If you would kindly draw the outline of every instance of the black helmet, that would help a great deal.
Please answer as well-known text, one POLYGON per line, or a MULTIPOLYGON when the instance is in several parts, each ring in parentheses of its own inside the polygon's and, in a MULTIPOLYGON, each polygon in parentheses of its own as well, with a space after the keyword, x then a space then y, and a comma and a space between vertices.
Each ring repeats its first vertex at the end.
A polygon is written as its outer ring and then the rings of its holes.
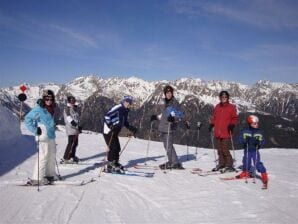
POLYGON ((44 90, 42 96, 43 99, 47 97, 52 97, 53 99, 53 103, 55 100, 55 95, 53 91, 48 89, 46 90, 44 90))
POLYGON ((164 94, 168 93, 166 92, 171 92, 173 95, 174 90, 172 86, 168 85, 166 85, 163 90, 164 94))
POLYGON ((76 101, 75 97, 70 95, 70 96, 67 97, 67 102, 70 103, 72 99, 73 100, 76 101))
POLYGON ((229 96, 230 96, 228 92, 226 91, 222 91, 219 93, 219 97, 221 97, 225 95, 225 97, 226 95, 229 100, 229 96))

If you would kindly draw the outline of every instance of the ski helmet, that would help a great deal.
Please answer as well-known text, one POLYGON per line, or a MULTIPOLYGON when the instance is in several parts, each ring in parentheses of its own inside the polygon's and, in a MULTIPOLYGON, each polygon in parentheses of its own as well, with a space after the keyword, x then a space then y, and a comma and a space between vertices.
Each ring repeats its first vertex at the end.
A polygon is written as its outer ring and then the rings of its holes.
POLYGON ((71 95, 67 97, 67 101, 69 104, 72 100, 75 101, 76 101, 75 97, 71 95))
POLYGON ((125 101, 129 103, 130 105, 133 104, 133 97, 131 96, 124 96, 122 102, 126 102, 125 101))
POLYGON ((171 92, 173 95, 174 90, 172 86, 168 85, 166 85, 163 90, 164 94, 168 93, 166 92, 171 92))
POLYGON ((257 116, 253 115, 249 115, 247 118, 247 122, 249 125, 253 123, 258 123, 259 122, 259 118, 257 116))
POLYGON ((227 96, 228 100, 230 96, 228 92, 229 91, 224 91, 226 90, 222 91, 219 93, 219 97, 226 96, 227 96))
POLYGON ((53 99, 53 103, 55 100, 55 96, 53 91, 48 89, 46 90, 44 90, 42 96, 43 99, 47 97, 52 97, 53 99))

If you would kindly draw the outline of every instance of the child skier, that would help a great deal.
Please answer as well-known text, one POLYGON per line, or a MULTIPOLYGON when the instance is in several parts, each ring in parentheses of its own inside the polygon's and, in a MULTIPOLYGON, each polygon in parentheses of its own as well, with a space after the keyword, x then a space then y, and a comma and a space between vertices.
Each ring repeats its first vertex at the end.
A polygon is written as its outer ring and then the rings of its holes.
POLYGON ((119 162, 119 154, 121 149, 118 136, 123 126, 124 126, 135 135, 137 131, 136 127, 130 125, 127 119, 129 111, 129 109, 133 102, 133 98, 130 96, 124 96, 124 97, 120 104, 116 105, 105 114, 104 119, 104 131, 103 135, 106 143, 109 149, 107 157, 108 161, 106 172, 119 173, 123 172, 124 170, 123 166, 119 162))
POLYGON ((241 174, 236 176, 236 178, 247 178, 251 177, 249 170, 251 170, 251 160, 253 160, 256 170, 261 173, 262 180, 264 185, 264 188, 267 188, 268 180, 268 176, 266 172, 266 169, 261 161, 259 150, 264 144, 265 140, 262 133, 259 128, 259 121, 258 117, 254 115, 250 115, 247 119, 247 124, 248 122, 249 127, 242 130, 239 139, 240 144, 244 146, 243 166, 242 170, 244 170, 240 173, 241 174))

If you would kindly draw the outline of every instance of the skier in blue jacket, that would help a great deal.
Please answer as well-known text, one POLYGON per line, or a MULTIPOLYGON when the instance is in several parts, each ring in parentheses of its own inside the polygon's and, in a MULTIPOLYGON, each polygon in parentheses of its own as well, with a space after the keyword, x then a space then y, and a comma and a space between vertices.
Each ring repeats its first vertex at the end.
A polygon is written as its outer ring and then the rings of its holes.
POLYGON ((235 178, 248 178, 250 177, 249 170, 251 170, 251 162, 252 160, 254 164, 257 171, 261 173, 262 180, 265 185, 267 185, 268 181, 268 176, 266 170, 266 169, 261 161, 260 152, 259 154, 259 149, 264 146, 265 142, 264 136, 259 128, 259 121, 258 117, 254 115, 250 115, 247 119, 247 124, 248 122, 249 127, 242 130, 239 139, 240 144, 244 146, 243 166, 242 170, 244 170, 235 178))
POLYGON ((130 96, 124 96, 124 97, 120 104, 114 106, 105 114, 104 119, 104 131, 103 135, 106 143, 109 149, 107 157, 108 161, 106 172, 113 172, 120 173, 124 171, 122 166, 119 162, 119 154, 121 149, 118 136, 123 126, 124 126, 131 132, 135 135, 137 131, 137 128, 129 124, 128 119, 128 115, 130 108, 133 103, 133 98, 130 96))
POLYGON ((57 174, 55 170, 56 160, 55 127, 54 117, 54 105, 55 97, 53 91, 49 90, 45 90, 43 93, 42 98, 37 101, 37 106, 32 109, 25 117, 25 125, 33 134, 37 136, 39 146, 39 171, 38 168, 38 160, 36 163, 34 170, 32 179, 27 183, 33 185, 37 185, 39 180, 41 185, 47 184, 51 181, 59 179, 57 174), (39 172, 39 177, 37 176, 39 172))

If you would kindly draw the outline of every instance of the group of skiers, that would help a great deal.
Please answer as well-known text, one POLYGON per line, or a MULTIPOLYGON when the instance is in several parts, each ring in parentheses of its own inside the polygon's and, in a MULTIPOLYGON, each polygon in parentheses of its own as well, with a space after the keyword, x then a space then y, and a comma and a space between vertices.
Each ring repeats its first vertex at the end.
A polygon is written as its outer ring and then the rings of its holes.
MULTIPOLYGON (((55 96, 52 90, 44 90, 42 98, 37 101, 37 106, 30 111, 25 118, 25 124, 30 131, 36 135, 38 141, 39 153, 38 159, 35 166, 33 176, 29 184, 46 184, 59 179, 54 167, 57 165, 56 154, 54 113, 55 96)), ((168 85, 163 88, 164 98, 160 99, 154 110, 156 113, 151 116, 150 122, 159 121, 158 130, 166 152, 167 158, 167 162, 159 165, 159 169, 184 169, 178 158, 176 151, 173 145, 176 131, 179 122, 184 122, 187 128, 190 126, 189 121, 186 120, 178 102, 174 96, 174 90, 172 86, 168 85)), ((211 171, 231 172, 235 171, 233 164, 233 159, 230 153, 231 144, 233 132, 238 121, 238 117, 235 105, 229 102, 229 93, 226 91, 221 91, 219 95, 220 102, 215 106, 212 118, 209 125, 209 130, 215 141, 215 147, 218 153, 218 165, 211 171)), ((114 106, 105 114, 104 119, 103 135, 107 146, 107 157, 108 163, 105 168, 105 172, 119 173, 124 171, 124 167, 119 162, 119 154, 121 149, 118 136, 123 126, 125 127, 135 136, 137 128, 131 125, 128 120, 128 114, 134 99, 130 96, 125 96, 120 103, 114 106)), ((266 169, 260 159, 259 149, 264 145, 264 137, 258 126, 259 122, 258 118, 251 114, 247 119, 248 127, 241 131, 239 138, 239 142, 243 145, 244 151, 242 171, 236 178, 248 178, 252 174, 248 171, 251 171, 252 161, 257 171, 261 173, 263 183, 267 185, 268 179, 266 169)), ((79 115, 75 97, 68 95, 67 102, 67 106, 64 110, 64 118, 66 130, 68 137, 68 143, 61 163, 69 163, 78 162, 79 158, 76 155, 76 150, 78 143, 78 137, 82 130, 80 123, 79 115)))

